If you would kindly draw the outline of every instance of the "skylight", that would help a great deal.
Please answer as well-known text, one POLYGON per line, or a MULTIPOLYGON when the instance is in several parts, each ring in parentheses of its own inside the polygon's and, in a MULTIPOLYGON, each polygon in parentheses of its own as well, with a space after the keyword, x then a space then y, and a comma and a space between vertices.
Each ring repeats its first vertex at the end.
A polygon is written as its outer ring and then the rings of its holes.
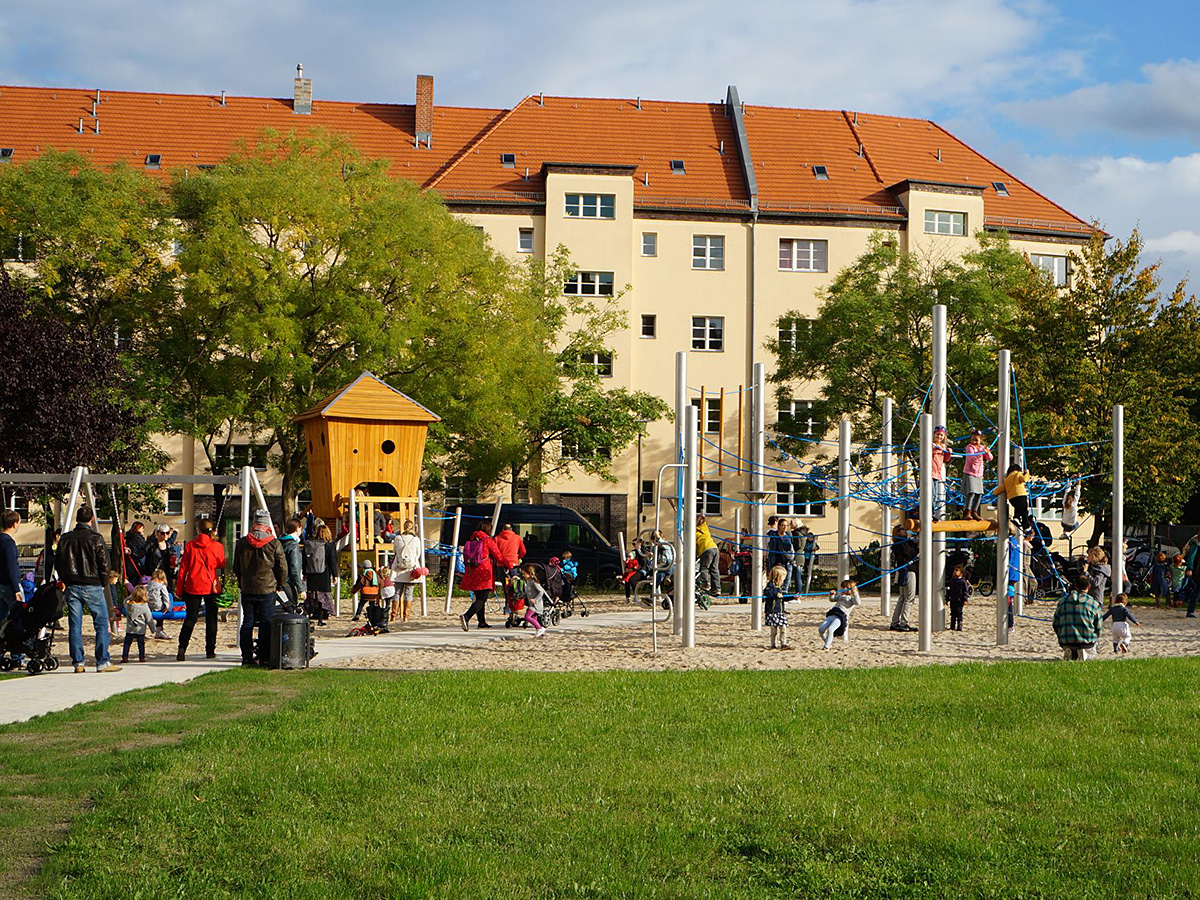
POLYGON ((0 162, 9 162, 13 158, 14 152, 14 148, 0 148, 0 162))
POLYGON ((814 177, 818 180, 828 180, 829 178, 827 167, 823 165, 813 165, 813 171, 814 177))
POLYGON ((145 155, 145 166, 149 169, 159 169, 161 165, 161 154, 153 153, 145 155))
POLYGON ((1005 182, 995 181, 992 185, 997 194, 1001 196, 1009 196, 1009 191, 1005 182))
POLYGON ((501 153, 501 162, 503 167, 508 168, 514 168, 516 159, 515 153, 501 153))
POLYGON ((685 162, 681 159, 674 159, 670 161, 670 168, 673 174, 685 174, 685 162))

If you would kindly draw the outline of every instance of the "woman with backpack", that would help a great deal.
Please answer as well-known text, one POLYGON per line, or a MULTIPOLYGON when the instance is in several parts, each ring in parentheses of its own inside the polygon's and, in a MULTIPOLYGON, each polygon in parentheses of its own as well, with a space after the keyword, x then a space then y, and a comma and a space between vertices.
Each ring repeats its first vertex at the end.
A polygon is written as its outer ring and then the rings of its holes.
POLYGON ((401 622, 409 622, 415 586, 429 573, 421 564, 422 547, 420 538, 416 534, 415 526, 413 520, 405 520, 401 533, 393 539, 392 580, 397 588, 392 607, 392 619, 399 617, 401 622))
POLYGON ((330 615, 335 614, 335 606, 332 594, 332 580, 338 569, 338 556, 330 528, 322 521, 315 523, 315 535, 310 535, 302 544, 303 569, 306 588, 306 612, 320 626, 325 626, 330 615))
POLYGON ((460 618, 460 624, 463 630, 467 631, 471 618, 478 617, 478 628, 491 628, 485 618, 485 604, 495 587, 495 572, 493 564, 503 570, 504 564, 503 556, 494 540, 486 530, 480 528, 475 531, 464 546, 462 556, 465 566, 465 572, 459 585, 471 593, 472 603, 466 612, 460 618))

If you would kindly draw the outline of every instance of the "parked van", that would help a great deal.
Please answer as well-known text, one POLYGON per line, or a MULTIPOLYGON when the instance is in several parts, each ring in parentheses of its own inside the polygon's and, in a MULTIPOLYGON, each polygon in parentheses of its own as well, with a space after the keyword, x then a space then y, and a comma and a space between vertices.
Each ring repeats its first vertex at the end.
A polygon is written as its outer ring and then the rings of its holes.
MULTIPOLYGON (((623 567, 619 553, 595 527, 574 510, 555 505, 505 504, 501 506, 498 527, 510 523, 526 545, 525 561, 545 564, 552 557, 562 557, 563 551, 569 549, 578 565, 580 582, 616 590, 623 567)), ((462 508, 462 521, 459 539, 460 549, 480 525, 489 530, 494 512, 494 504, 464 504, 462 508)), ((456 506, 447 511, 448 518, 443 521, 441 542, 449 545, 453 536, 453 518, 456 506)))

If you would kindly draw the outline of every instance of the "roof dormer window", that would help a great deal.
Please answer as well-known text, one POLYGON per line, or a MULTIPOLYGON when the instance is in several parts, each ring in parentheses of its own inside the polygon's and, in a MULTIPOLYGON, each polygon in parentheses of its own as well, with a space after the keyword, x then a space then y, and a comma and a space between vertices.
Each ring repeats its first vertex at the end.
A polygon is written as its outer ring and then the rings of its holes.
POLYGON ((12 160, 14 153, 14 148, 0 148, 0 163, 6 163, 12 160))
POLYGON ((156 170, 161 168, 161 154, 153 153, 145 155, 145 167, 148 169, 154 169, 156 170))
POLYGON ((501 153, 501 163, 504 168, 515 168, 516 157, 514 153, 501 153))
POLYGON ((1006 183, 1001 181, 993 181, 992 185, 997 195, 1002 196, 1009 196, 1009 191, 1006 183))
POLYGON ((816 180, 829 180, 829 176, 827 167, 823 165, 813 165, 813 173, 816 180))
POLYGON ((681 159, 674 159, 670 161, 670 169, 673 174, 685 174, 685 161, 681 159))

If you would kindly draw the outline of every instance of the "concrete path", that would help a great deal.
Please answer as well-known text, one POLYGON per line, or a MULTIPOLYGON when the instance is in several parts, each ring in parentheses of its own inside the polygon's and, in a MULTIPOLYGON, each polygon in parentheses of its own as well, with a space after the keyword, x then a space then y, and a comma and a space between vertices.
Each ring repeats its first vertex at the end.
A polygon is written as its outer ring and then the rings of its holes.
MULTIPOLYGON (((101 700, 124 692, 167 683, 180 683, 210 672, 234 668, 240 665, 240 654, 231 650, 219 652, 216 659, 183 662, 161 661, 125 665, 119 673, 100 674, 90 665, 84 674, 75 674, 66 656, 64 644, 59 660, 62 665, 56 672, 0 680, 0 724, 19 722, 50 712, 66 709, 81 703, 101 700)), ((314 668, 341 660, 403 650, 463 646, 498 640, 533 640, 533 632, 528 629, 507 629, 501 624, 488 629, 464 631, 457 625, 396 632, 383 635, 346 638, 319 638, 316 645, 317 655, 311 664, 314 668)), ((554 628, 560 632, 593 630, 612 626, 644 623, 649 628, 649 610, 631 612, 622 605, 623 612, 595 612, 587 617, 573 616, 554 628)), ((741 612, 749 616, 749 606, 740 604, 720 604, 707 611, 697 610, 697 619, 741 612)), ((673 640, 670 621, 659 624, 659 639, 665 642, 673 640)))

